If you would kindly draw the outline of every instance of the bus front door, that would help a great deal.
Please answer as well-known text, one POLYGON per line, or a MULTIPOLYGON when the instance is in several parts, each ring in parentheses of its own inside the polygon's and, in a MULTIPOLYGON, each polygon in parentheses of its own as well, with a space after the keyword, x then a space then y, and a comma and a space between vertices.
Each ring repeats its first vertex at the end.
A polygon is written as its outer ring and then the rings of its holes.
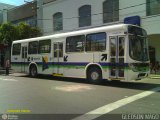
POLYGON ((53 75, 56 76, 62 76, 63 74, 63 68, 62 64, 63 60, 63 43, 61 42, 57 42, 53 43, 54 50, 53 48, 54 51, 53 54, 54 59, 53 57, 53 75))
POLYGON ((123 80, 125 75, 124 74, 125 65, 124 63, 125 47, 125 37, 123 36, 113 36, 111 37, 110 38, 110 46, 109 44, 110 48, 110 72, 109 71, 110 76, 109 74, 110 79, 117 80, 123 80))
POLYGON ((22 57, 21 62, 21 72, 27 72, 27 46, 22 46, 22 50, 21 48, 22 52, 22 54, 21 59, 22 57))

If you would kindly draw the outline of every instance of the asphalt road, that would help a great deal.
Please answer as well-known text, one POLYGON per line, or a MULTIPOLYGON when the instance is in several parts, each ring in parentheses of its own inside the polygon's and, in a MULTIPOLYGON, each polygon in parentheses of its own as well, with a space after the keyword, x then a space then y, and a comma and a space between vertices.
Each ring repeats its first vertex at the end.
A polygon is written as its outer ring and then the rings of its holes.
POLYGON ((5 116, 16 119, 21 120, 68 120, 72 119, 77 120, 88 120, 95 119, 99 120, 104 119, 104 120, 119 119, 132 119, 139 116, 139 119, 145 118, 149 117, 144 115, 151 114, 153 119, 160 120, 160 93, 159 95, 160 87, 160 79, 153 79, 147 78, 140 81, 128 82, 107 82, 101 85, 95 85, 86 83, 83 79, 60 78, 56 78, 49 76, 40 76, 37 78, 31 78, 25 75, 19 74, 12 74, 8 76, 0 75, 0 119, 4 120, 5 116))

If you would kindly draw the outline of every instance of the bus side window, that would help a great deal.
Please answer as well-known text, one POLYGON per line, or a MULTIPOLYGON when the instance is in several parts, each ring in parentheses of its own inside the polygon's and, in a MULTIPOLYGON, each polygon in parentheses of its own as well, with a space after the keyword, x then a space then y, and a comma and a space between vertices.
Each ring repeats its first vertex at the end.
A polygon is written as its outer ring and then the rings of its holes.
POLYGON ((12 55, 20 55, 21 49, 21 43, 16 43, 18 44, 13 44, 12 51, 12 55))
POLYGON ((50 53, 51 51, 51 40, 49 39, 45 40, 43 40, 39 41, 39 53, 50 53))
POLYGON ((59 46, 59 57, 63 57, 63 43, 60 43, 59 46))
POLYGON ((86 38, 86 51, 102 51, 106 50, 106 33, 95 33, 93 34, 88 34, 86 38))
POLYGON ((123 37, 119 37, 119 56, 124 56, 124 42, 125 38, 123 37))
POLYGON ((28 54, 38 54, 38 41, 32 41, 34 42, 29 42, 28 54))
POLYGON ((58 57, 57 52, 58 47, 57 44, 54 44, 54 57, 58 57))
POLYGON ((66 52, 83 52, 84 50, 84 46, 85 36, 83 35, 78 35, 80 36, 76 36, 68 37, 66 40, 66 52))

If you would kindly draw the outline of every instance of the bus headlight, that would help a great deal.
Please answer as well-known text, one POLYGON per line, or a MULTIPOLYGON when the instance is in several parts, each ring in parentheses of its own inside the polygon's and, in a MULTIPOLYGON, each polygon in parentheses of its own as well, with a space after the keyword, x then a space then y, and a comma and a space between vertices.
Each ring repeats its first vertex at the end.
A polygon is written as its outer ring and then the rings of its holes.
POLYGON ((129 63, 129 65, 128 65, 130 69, 134 71, 135 72, 148 72, 149 70, 149 63, 129 63))
POLYGON ((137 71, 137 67, 132 63, 130 63, 129 66, 129 68, 133 70, 135 73, 137 71))

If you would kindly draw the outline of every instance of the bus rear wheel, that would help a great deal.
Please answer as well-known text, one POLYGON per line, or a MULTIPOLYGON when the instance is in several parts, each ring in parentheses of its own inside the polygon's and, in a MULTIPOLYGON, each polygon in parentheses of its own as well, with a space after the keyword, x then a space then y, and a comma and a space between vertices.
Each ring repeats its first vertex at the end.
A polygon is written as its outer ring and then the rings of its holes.
POLYGON ((101 70, 97 67, 93 67, 89 69, 87 73, 87 79, 88 79, 90 83, 97 84, 101 83, 102 81, 102 74, 101 70))
POLYGON ((37 68, 35 66, 31 66, 30 71, 30 76, 32 77, 36 77, 37 75, 37 68))

